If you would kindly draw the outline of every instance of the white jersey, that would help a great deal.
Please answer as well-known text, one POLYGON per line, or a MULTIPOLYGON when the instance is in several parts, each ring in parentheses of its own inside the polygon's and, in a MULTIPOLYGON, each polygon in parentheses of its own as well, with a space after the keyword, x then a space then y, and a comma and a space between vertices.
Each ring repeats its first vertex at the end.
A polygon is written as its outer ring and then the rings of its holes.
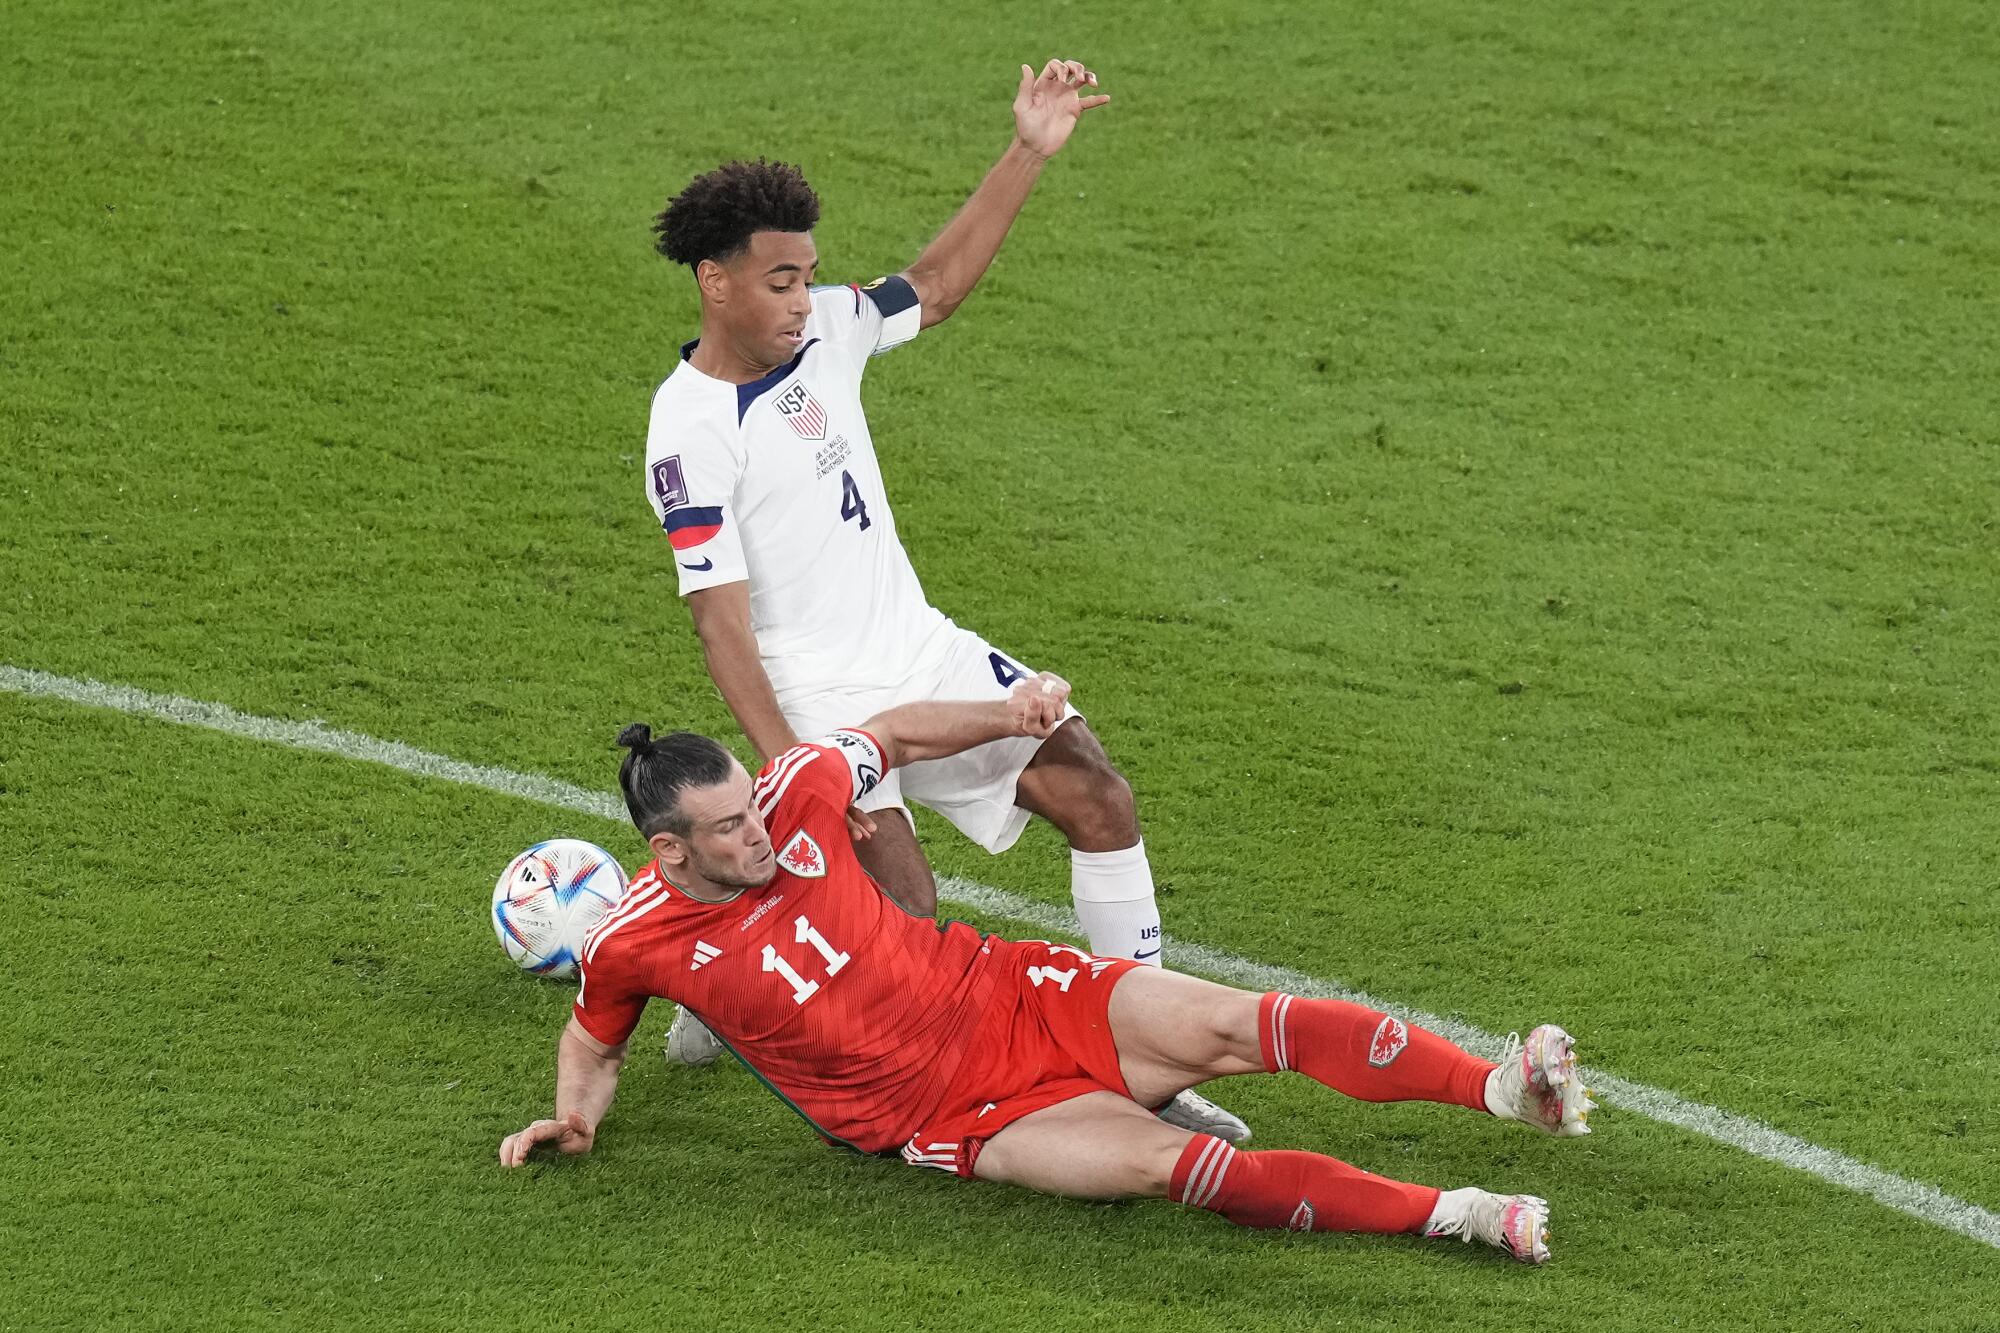
POLYGON ((954 625, 929 604, 898 537, 858 392, 869 357, 914 338, 922 315, 910 283, 894 276, 865 287, 814 288, 802 348, 792 362, 751 383, 739 385, 707 376, 691 365, 692 342, 653 399, 646 462, 649 497, 674 550, 681 594, 748 580, 751 622, 764 667, 781 704, 825 691, 891 686, 946 651, 954 625))

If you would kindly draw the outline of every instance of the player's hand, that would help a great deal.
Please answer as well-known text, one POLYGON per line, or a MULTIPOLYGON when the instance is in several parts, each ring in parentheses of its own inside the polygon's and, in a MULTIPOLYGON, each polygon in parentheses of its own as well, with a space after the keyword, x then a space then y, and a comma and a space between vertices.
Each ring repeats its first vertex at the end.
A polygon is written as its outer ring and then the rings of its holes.
POLYGON ((850 806, 846 812, 846 818, 852 841, 858 843, 866 841, 871 838, 876 830, 876 824, 872 817, 857 806, 850 806))
POLYGON ((1065 144, 1082 113, 1109 102, 1109 94, 1084 94, 1085 89, 1096 89, 1098 76, 1078 62, 1051 58, 1038 77, 1029 65, 1022 65, 1019 87, 1013 105, 1017 135, 1024 147, 1044 158, 1050 157, 1065 144))
POLYGON ((573 1110, 564 1118, 538 1120, 503 1140, 499 1148, 499 1159, 502 1165, 510 1168, 523 1165, 534 1148, 544 1143, 553 1142, 560 1152, 572 1155, 587 1153, 591 1149, 595 1134, 580 1111, 573 1110))
POLYGON ((1044 672, 1035 677, 1017 682, 1011 692, 1008 702, 1010 713, 1020 734, 1041 739, 1047 738, 1063 721, 1065 709, 1071 690, 1069 683, 1058 676, 1044 672))

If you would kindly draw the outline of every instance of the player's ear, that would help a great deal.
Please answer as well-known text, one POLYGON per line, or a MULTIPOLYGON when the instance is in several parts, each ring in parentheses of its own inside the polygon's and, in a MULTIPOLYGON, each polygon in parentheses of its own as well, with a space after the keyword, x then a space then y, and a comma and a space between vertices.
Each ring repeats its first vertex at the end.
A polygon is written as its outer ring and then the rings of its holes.
POLYGON ((695 273, 699 289, 704 300, 719 304, 726 302, 727 272, 723 265, 714 259, 703 259, 696 264, 695 273))
POLYGON ((648 845, 664 866, 683 866, 687 863, 688 853, 687 844, 673 833, 659 832, 648 838, 648 845))

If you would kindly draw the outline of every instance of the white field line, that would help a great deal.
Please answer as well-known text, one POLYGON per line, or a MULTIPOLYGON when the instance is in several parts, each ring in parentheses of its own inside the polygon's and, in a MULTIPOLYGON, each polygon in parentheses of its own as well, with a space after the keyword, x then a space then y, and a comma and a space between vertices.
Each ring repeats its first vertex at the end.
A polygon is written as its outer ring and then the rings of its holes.
MULTIPOLYGON (((622 823, 626 817, 620 800, 546 776, 464 763, 398 743, 331 728, 319 722, 293 722, 241 713, 224 705, 0 665, 0 690, 177 722, 243 737, 369 762, 622 823)), ((1586 1070, 1587 1081, 1600 1101, 1686 1130, 1865 1195, 1913 1217, 2000 1249, 2000 1214, 1787 1134, 1758 1121, 1598 1070, 1586 1070)), ((1457 1020, 1391 1004, 1370 995, 1288 968, 1258 962, 1170 936, 1165 945, 1176 967, 1256 990, 1281 990, 1304 996, 1339 998, 1395 1013, 1490 1059, 1502 1050, 1502 1038, 1457 1020)), ((950 876, 940 882, 940 899, 1050 932, 1070 933, 1074 923, 1067 912, 995 887, 950 876)))

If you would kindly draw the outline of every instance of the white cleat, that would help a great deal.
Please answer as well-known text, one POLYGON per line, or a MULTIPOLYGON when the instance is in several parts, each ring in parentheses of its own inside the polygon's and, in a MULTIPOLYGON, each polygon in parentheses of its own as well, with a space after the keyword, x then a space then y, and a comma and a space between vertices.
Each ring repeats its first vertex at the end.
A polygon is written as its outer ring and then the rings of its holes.
POLYGON ((1485 1095, 1487 1107, 1494 1115, 1530 1124, 1552 1136, 1573 1137, 1590 1133, 1587 1115, 1596 1106, 1580 1079, 1573 1050, 1574 1041, 1564 1029, 1549 1023, 1533 1028, 1525 1042, 1513 1035, 1498 1067, 1489 1075, 1485 1095))
POLYGON ((1501 1195, 1474 1188, 1443 1191, 1424 1233, 1428 1237, 1457 1236, 1468 1243, 1477 1240, 1501 1249, 1520 1262, 1539 1265, 1549 1261, 1548 1203, 1539 1197, 1527 1195, 1501 1195))
POLYGON ((1165 1122, 1193 1133, 1211 1135, 1232 1144, 1238 1144, 1248 1141, 1252 1132, 1243 1120, 1190 1089, 1183 1091, 1156 1112, 1157 1116, 1165 1122))
POLYGON ((697 1067, 712 1065, 724 1051, 724 1046, 703 1023, 685 1008, 681 1008, 669 1030, 663 1056, 669 1065, 682 1065, 697 1067))

